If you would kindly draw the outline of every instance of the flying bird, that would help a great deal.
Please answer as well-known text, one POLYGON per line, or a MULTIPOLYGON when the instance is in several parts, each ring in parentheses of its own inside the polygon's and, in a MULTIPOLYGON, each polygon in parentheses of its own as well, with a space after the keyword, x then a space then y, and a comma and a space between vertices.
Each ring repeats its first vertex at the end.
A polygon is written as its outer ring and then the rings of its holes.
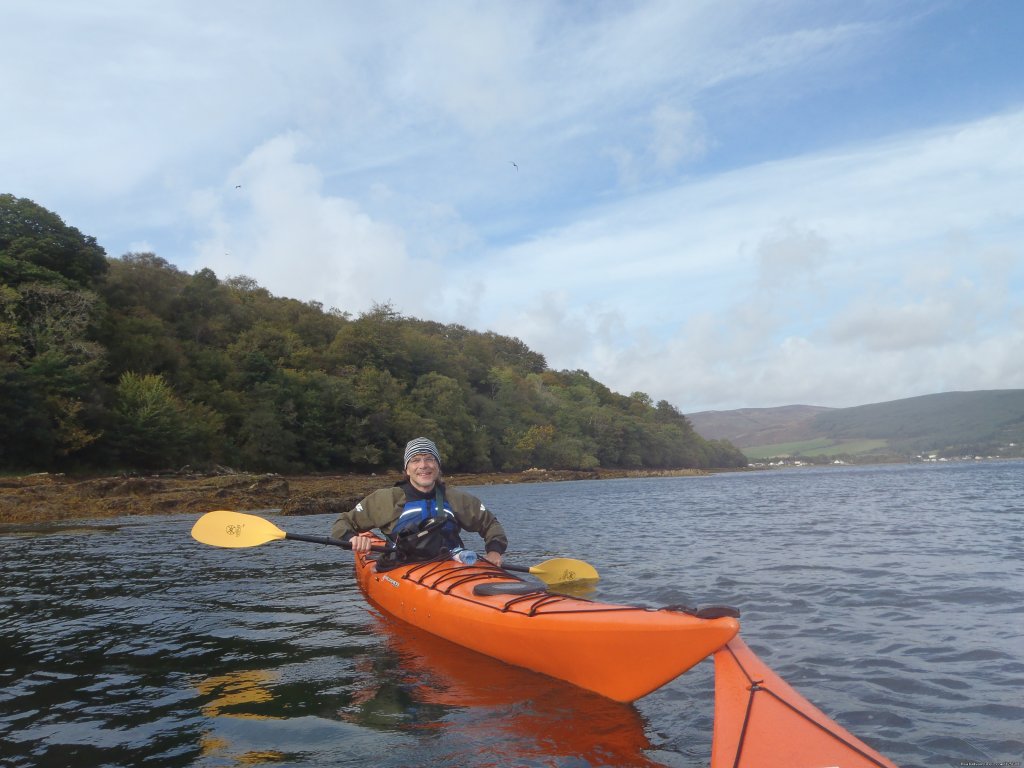
POLYGON ((516 168, 517 172, 519 169, 517 163, 516 163, 513 161, 508 161, 516 168))
POLYGON ((239 185, 235 185, 235 189, 240 189, 241 187, 240 183, 239 185))

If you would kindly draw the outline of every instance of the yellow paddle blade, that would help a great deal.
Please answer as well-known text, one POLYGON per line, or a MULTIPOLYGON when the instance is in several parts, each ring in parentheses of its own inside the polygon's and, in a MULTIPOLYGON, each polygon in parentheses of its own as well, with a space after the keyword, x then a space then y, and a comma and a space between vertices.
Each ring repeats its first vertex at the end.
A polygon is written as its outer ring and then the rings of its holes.
POLYGON ((528 568, 528 572, 548 584, 558 584, 581 581, 596 581, 600 578, 597 570, 590 564, 580 560, 565 558, 553 558, 528 568))
POLYGON ((258 546, 271 541, 284 539, 287 534, 271 522, 254 515, 223 510, 207 513, 198 519, 191 531, 192 537, 202 543, 223 548, 242 548, 258 546))

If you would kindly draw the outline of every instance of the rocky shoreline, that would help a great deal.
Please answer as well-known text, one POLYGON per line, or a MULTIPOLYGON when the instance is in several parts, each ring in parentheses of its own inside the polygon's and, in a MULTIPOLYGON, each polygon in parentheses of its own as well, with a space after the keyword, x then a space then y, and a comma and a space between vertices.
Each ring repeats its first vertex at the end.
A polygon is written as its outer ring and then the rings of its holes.
MULTIPOLYGON (((180 513, 199 514, 218 509, 237 510, 276 510, 285 515, 336 514, 349 509, 372 490, 394 484, 400 476, 397 472, 377 475, 315 475, 289 476, 227 472, 218 474, 178 474, 143 476, 128 475, 93 478, 72 478, 46 473, 0 479, 0 524, 34 524, 135 515, 180 513)), ((702 470, 636 471, 597 470, 593 471, 555 471, 532 469, 516 473, 454 474, 445 478, 449 484, 461 486, 637 477, 708 475, 702 470)))

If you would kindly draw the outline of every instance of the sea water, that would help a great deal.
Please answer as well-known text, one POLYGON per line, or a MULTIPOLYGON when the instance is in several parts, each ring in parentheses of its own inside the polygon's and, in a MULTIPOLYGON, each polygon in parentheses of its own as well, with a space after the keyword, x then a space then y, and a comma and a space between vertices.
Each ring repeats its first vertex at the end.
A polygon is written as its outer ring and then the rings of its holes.
MULTIPOLYGON (((469 652, 374 613, 356 588, 348 551, 298 542, 277 542, 245 551, 201 546, 187 535, 195 517, 172 515, 77 522, 72 526, 0 528, 0 765, 7 766, 346 766, 708 766, 713 718, 713 666, 709 660, 633 705, 617 704, 573 687, 469 652)), ((1024 748, 1024 462, 809 468, 685 477, 504 485, 472 488, 499 516, 512 540, 508 561, 528 565, 561 555, 596 565, 602 579, 589 598, 649 606, 729 604, 742 610, 742 637, 766 663, 839 723, 902 766, 1020 765, 1024 748)), ((263 513, 291 533, 325 534, 330 517, 289 518, 263 513)), ((482 550, 479 540, 467 533, 467 544, 482 550)))

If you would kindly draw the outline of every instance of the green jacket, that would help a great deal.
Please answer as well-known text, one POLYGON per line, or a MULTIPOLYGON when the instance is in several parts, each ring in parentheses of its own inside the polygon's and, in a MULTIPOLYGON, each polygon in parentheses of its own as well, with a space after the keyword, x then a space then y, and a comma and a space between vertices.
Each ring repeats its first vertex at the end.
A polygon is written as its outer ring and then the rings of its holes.
MULTIPOLYGON (((407 499, 406 484, 376 490, 366 497, 352 509, 340 515, 331 528, 331 536, 347 541, 357 533, 378 529, 385 534, 389 534, 394 524, 402 513, 407 499)), ((462 529, 479 533, 485 542, 485 551, 505 552, 508 545, 507 536, 497 519, 477 497, 463 491, 440 484, 446 502, 462 529)), ((419 494, 420 497, 433 498, 433 491, 429 494, 419 494)))

